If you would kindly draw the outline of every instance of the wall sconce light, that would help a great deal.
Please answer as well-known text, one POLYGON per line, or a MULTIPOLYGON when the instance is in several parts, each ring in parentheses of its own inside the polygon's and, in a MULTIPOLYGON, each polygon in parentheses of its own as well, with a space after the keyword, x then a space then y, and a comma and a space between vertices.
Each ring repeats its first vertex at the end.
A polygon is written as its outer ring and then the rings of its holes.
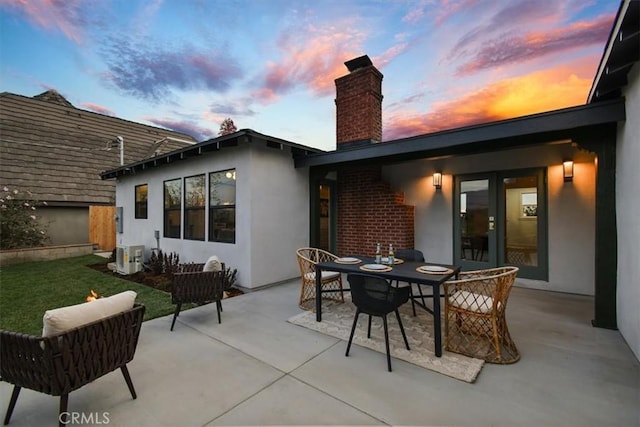
POLYGON ((441 189, 442 185, 442 173, 440 172, 435 172, 433 175, 433 186, 437 189, 441 189))
POLYGON ((571 160, 566 160, 564 161, 563 162, 563 172, 564 182, 568 182, 573 180, 574 170, 574 162, 571 160))

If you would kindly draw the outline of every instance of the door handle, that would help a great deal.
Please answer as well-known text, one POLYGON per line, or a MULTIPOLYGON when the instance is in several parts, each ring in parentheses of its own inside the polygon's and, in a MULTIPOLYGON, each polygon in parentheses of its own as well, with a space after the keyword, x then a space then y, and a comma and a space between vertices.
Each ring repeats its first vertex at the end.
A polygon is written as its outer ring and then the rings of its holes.
POLYGON ((491 216, 489 218, 488 228, 490 232, 491 231, 495 230, 495 217, 491 216))

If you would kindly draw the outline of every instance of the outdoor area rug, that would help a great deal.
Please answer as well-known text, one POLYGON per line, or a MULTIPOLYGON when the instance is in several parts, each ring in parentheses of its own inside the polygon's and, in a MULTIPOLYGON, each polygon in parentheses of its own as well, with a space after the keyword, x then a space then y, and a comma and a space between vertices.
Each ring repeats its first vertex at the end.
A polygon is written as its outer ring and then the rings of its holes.
MULTIPOLYGON (((388 317, 389 336, 391 356, 430 370, 470 383, 474 382, 485 361, 454 353, 443 351, 442 358, 437 358, 434 353, 433 330, 433 321, 431 315, 416 306, 417 317, 413 316, 410 302, 400 307, 400 314, 411 350, 406 349, 395 315, 391 313, 388 317)), ((289 322, 348 342, 350 332, 355 312, 355 307, 350 299, 350 295, 345 295, 345 303, 330 301, 323 301, 322 322, 316 322, 315 312, 307 311, 296 315, 288 319, 289 322)), ((367 330, 368 316, 361 313, 353 340, 355 344, 386 354, 382 319, 374 316, 372 320, 371 338, 367 339, 367 330)))

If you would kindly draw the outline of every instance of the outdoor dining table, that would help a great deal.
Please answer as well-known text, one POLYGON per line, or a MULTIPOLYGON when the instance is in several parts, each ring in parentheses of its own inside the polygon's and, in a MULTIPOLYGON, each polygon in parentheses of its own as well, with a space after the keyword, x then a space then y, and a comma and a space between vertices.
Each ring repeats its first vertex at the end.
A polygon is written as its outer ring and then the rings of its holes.
MULTIPOLYGON (((374 263, 374 258, 365 256, 353 256, 362 262, 349 264, 332 261, 316 263, 316 322, 322 322, 322 309, 321 302, 322 298, 321 279, 322 271, 333 271, 347 274, 351 273, 368 274, 378 276, 388 280, 404 282, 431 287, 433 298, 433 308, 429 309, 421 301, 421 295, 413 295, 414 302, 433 315, 434 335, 434 352, 437 357, 441 357, 442 351, 440 286, 446 281, 456 276, 460 271, 461 267, 452 265, 437 264, 425 262, 406 261, 393 265, 391 271, 363 271, 360 267, 364 265, 374 263), (441 273, 426 273, 418 271, 418 268, 424 266, 444 267, 448 271, 441 273)), ((351 289, 343 289, 348 292, 351 289)))

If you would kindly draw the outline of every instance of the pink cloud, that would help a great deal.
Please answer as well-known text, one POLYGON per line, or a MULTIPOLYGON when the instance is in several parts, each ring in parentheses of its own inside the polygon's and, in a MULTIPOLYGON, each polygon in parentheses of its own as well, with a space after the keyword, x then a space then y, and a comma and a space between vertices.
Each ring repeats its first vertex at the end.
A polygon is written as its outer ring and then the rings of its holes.
POLYGON ((278 63, 273 62, 266 65, 267 70, 261 88, 253 94, 264 103, 272 102, 282 95, 299 86, 306 87, 318 96, 332 95, 335 89, 334 80, 343 75, 345 71, 344 62, 360 55, 364 35, 356 29, 352 22, 346 20, 326 27, 309 26, 282 34, 278 42, 278 46, 281 52, 282 61, 278 63))
POLYGON ((592 82, 592 76, 598 64, 598 56, 594 55, 570 64, 492 83, 483 88, 452 100, 433 104, 431 110, 425 114, 414 111, 397 111, 385 120, 383 140, 390 140, 493 121, 517 117, 579 105, 584 103, 592 82))
POLYGON ((178 121, 148 117, 144 119, 158 126, 171 130, 193 136, 198 141, 206 140, 216 136, 217 132, 217 129, 213 129, 202 127, 191 121, 178 121))
MULTIPOLYGON (((65 1, 47 0, 31 0, 27 1, 19 0, 0 0, 0 6, 8 6, 21 12, 35 25, 46 30, 59 30, 69 39, 78 44, 82 44, 84 30, 89 24, 89 15, 86 9, 87 3, 81 0, 69 0, 65 1)), ((95 9, 98 5, 91 3, 90 7, 95 9)))
POLYGON ((520 37, 508 38, 504 36, 487 42, 475 55, 473 59, 457 68, 457 75, 467 75, 478 71, 503 65, 528 61, 543 56, 593 45, 601 45, 608 36, 613 18, 613 15, 605 15, 588 22, 578 22, 567 27, 541 32, 532 32, 520 37))
POLYGON ((472 7, 477 0, 465 0, 458 2, 451 0, 442 0, 441 4, 437 7, 438 13, 436 16, 435 21, 436 25, 440 25, 461 10, 464 10, 472 7))
POLYGON ((113 111, 105 107, 96 104, 90 103, 82 103, 81 106, 91 111, 101 114, 115 117, 116 115, 113 111))

